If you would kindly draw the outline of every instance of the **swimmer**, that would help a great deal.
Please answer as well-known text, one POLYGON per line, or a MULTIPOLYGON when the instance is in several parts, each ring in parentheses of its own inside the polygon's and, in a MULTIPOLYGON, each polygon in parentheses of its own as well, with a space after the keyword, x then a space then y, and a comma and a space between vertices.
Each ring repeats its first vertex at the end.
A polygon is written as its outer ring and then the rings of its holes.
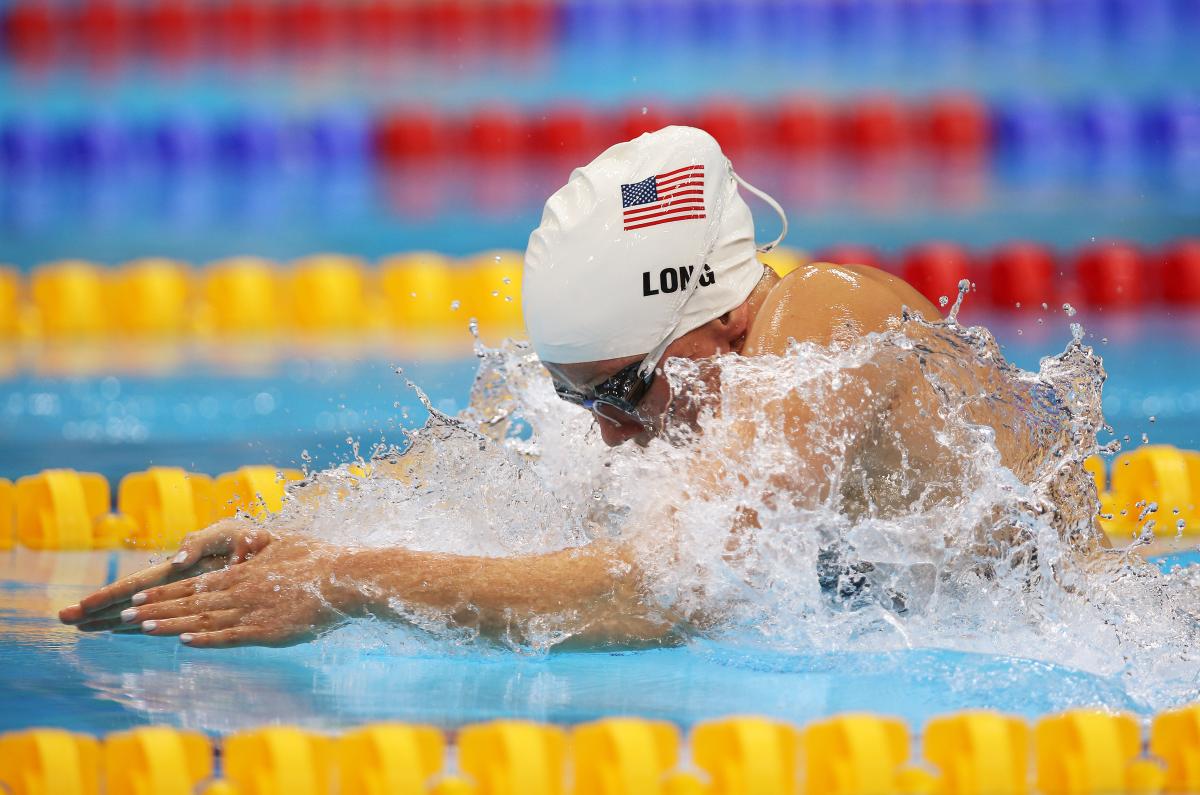
MULTIPOLYGON (((711 135, 694 128, 669 127, 614 146, 571 175, 567 184, 550 197, 526 252, 523 286, 524 313, 531 343, 549 371, 559 397, 590 411, 607 445, 645 444, 674 427, 695 428, 699 402, 672 393, 661 366, 672 357, 702 361, 724 353, 744 356, 783 355, 796 341, 843 347, 865 335, 895 327, 904 312, 933 320, 940 316, 933 305, 903 280, 868 266, 809 264, 781 278, 758 261, 753 220, 739 185, 779 210, 773 200, 741 181, 711 135)), ((579 628, 572 643, 637 645, 663 643, 688 633, 687 620, 645 600, 638 561, 628 544, 608 539, 548 554, 501 557, 468 556, 390 548, 340 548, 305 535, 300 528, 264 527, 229 519, 187 537, 175 558, 113 583, 60 612, 61 621, 85 631, 135 631, 154 636, 177 636, 189 646, 285 645, 307 640, 351 617, 371 615, 400 622, 432 613, 491 637, 512 636, 524 622, 542 615, 573 615, 579 628)), ((804 445, 803 427, 821 412, 794 399, 783 406, 798 458, 819 473, 821 464, 804 445)), ((876 394, 888 401, 914 387, 901 376, 871 381, 867 373, 860 394, 876 394)), ((801 465, 793 482, 775 484, 803 500, 821 490, 822 479, 805 476, 801 465)), ((910 450, 920 450, 927 429, 908 421, 910 450)), ((865 426, 878 421, 879 410, 865 405, 855 414, 865 426)))

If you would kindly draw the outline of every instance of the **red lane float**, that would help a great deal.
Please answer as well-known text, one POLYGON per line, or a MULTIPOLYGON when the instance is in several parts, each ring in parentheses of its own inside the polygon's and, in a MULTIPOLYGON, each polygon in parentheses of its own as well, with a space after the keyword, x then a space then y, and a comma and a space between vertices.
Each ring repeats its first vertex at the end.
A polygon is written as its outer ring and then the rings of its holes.
POLYGON ((715 100, 702 105, 697 109, 693 121, 694 125, 710 133, 718 142, 725 152, 733 156, 747 151, 753 143, 757 123, 754 112, 746 105, 736 100, 715 100))
POLYGON ((103 57, 110 57, 129 50, 136 28, 132 5, 118 0, 84 0, 75 10, 74 26, 77 37, 86 52, 103 57))
POLYGON ((767 127, 771 130, 774 145, 782 149, 799 153, 809 153, 829 149, 836 142, 837 133, 835 115, 829 105, 816 100, 801 98, 790 98, 784 100, 776 107, 767 127))
POLYGON ((582 106, 571 105, 552 108, 534 122, 528 143, 536 153, 591 159, 606 143, 602 130, 598 129, 595 118, 582 106))
POLYGON ((54 56, 62 36, 64 26, 55 7, 46 0, 18 0, 11 4, 3 18, 2 30, 7 48, 19 57, 41 61, 54 56))
POLYGON ((868 97, 850 102, 841 112, 839 142, 856 153, 876 155, 890 153, 904 147, 910 141, 910 130, 909 115, 896 98, 884 95, 868 97))
MULTIPOLYGON (((978 157, 994 144, 983 107, 962 98, 942 100, 923 108, 904 108, 891 99, 856 102, 839 109, 813 100, 796 99, 757 108, 734 101, 714 101, 697 107, 638 104, 610 110, 565 105, 529 110, 499 103, 487 104, 468 112, 445 112, 430 118, 427 111, 398 108, 385 109, 369 120, 376 141, 392 140, 395 129, 436 129, 448 136, 444 148, 481 157, 509 157, 516 154, 593 155, 610 145, 671 124, 692 124, 708 130, 734 158, 746 155, 766 157, 832 155, 850 164, 880 165, 863 178, 864 199, 872 202, 876 187, 883 203, 905 200, 898 162, 881 155, 920 152, 956 157, 967 155, 968 170, 941 169, 942 161, 932 163, 932 193, 941 204, 967 208, 979 200, 991 171, 978 157), (418 116, 410 121, 404 115, 415 112, 418 116)), ((237 4, 217 8, 229 30, 215 40, 245 56, 254 56, 275 33, 276 24, 258 16, 252 6, 237 4)), ((158 0, 156 25, 165 27, 163 50, 185 50, 196 45, 178 14, 180 0, 158 0)), ((138 125, 108 122, 117 133, 136 141, 138 125)), ((98 126, 107 118, 104 113, 80 120, 80 124, 98 126)), ((382 145, 376 148, 388 156, 405 148, 382 145)), ((0 128, 17 122, 0 116, 0 128)), ((294 121, 307 124, 314 118, 302 116, 294 121)), ((430 150, 428 145, 415 148, 420 154, 430 150)))
POLYGON ((933 99, 919 114, 919 125, 924 142, 935 151, 948 154, 976 154, 986 150, 992 140, 988 108, 977 98, 967 95, 952 95, 933 99))
POLYGON ((945 296, 952 303, 957 294, 959 281, 972 278, 973 263, 970 253, 962 246, 951 242, 934 241, 912 247, 905 253, 901 270, 902 277, 927 298, 937 305, 942 306, 940 299, 945 296))
POLYGON ((669 113, 664 111, 660 103, 635 104, 617 112, 616 116, 612 123, 613 133, 610 142, 630 140, 648 132, 652 132, 670 124, 675 121, 669 113))
POLYGON ((527 126, 523 117, 514 109, 497 105, 480 108, 469 116, 464 124, 465 148, 472 154, 487 159, 501 159, 514 157, 526 150, 527 126))
POLYGON ((168 60, 177 60, 189 57, 201 49, 205 42, 205 14, 192 0, 152 0, 144 6, 139 22, 140 35, 149 43, 151 48, 158 56, 168 60))
POLYGON ((1150 291, 1146 289, 1146 282, 1149 276, 1146 260, 1142 251, 1135 245, 1121 241, 1110 241, 1084 247, 1075 256, 1075 270, 1082 298, 1090 306, 1100 308, 1123 309, 1140 307, 1150 291))
POLYGON ((403 111, 383 116, 376 124, 373 135, 373 144, 376 154, 386 162, 413 159, 430 159, 443 154, 448 143, 448 134, 440 118, 433 113, 425 111, 403 111))
POLYGON ((1177 241, 1162 251, 1160 278, 1162 286, 1162 297, 1168 304, 1196 307, 1200 307, 1200 239, 1195 238, 1177 241))
POLYGON ((994 250, 988 259, 989 291, 993 305, 1001 309, 1040 309, 1043 303, 1051 305, 1057 296, 1056 285, 1056 265, 1054 253, 1046 246, 1032 242, 1016 241, 1005 244, 994 250))

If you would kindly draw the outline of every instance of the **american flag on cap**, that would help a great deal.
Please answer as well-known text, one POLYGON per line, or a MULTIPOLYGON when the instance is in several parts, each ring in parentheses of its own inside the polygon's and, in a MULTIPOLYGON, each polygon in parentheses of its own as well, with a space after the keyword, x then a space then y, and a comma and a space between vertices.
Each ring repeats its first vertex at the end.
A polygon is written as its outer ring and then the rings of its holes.
POLYGON ((621 184, 624 230, 628 231, 676 221, 705 218, 704 191, 704 165, 693 165, 684 167, 631 184, 621 184))

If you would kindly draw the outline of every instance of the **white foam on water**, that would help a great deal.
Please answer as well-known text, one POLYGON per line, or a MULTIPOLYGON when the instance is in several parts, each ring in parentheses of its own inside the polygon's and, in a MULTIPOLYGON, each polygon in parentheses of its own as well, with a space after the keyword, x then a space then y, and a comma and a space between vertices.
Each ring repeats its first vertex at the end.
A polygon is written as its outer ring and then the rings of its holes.
MULTIPOLYGON (((1104 367, 1077 329, 1063 353, 1043 359, 1036 373, 1009 364, 986 328, 960 326, 952 320, 931 324, 914 318, 839 350, 796 344, 783 356, 722 356, 710 361, 669 360, 663 367, 678 399, 701 407, 695 423, 673 425, 646 446, 605 447, 589 413, 559 400, 534 354, 518 344, 478 349, 480 364, 469 410, 454 418, 436 411, 396 449, 376 451, 374 474, 359 478, 343 468, 317 473, 287 501, 283 518, 304 523, 318 536, 343 545, 399 546, 489 556, 517 555, 579 546, 600 537, 617 539, 634 549, 646 602, 679 621, 680 632, 762 652, 825 653, 933 648, 1046 661, 1117 680, 1130 697, 1154 710, 1196 698, 1200 692, 1197 574, 1187 569, 1164 575, 1134 554, 1103 549, 1096 524, 1097 494, 1081 463, 1097 450, 1104 367), (303 499, 314 490, 341 493, 341 499, 303 499)), ((532 618, 509 642, 525 651, 542 652, 582 630, 571 615, 532 618)), ((450 627, 450 618, 423 611, 409 617, 440 642, 476 643, 473 633, 450 627)))

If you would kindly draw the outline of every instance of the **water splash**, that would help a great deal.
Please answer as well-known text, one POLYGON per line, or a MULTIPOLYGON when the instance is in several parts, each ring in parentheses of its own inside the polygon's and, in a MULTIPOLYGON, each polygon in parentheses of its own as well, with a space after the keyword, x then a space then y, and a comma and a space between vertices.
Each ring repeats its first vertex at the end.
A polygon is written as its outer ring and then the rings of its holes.
MULTIPOLYGON (((288 500, 284 518, 300 518, 319 536, 347 545, 393 545, 494 556, 542 552, 614 537, 634 549, 646 602, 687 620, 690 631, 754 651, 828 653, 930 648, 1042 660, 1115 679, 1134 700, 1155 709, 1196 698, 1200 676, 1197 574, 1188 568, 1164 575, 1135 555, 1106 549, 1096 524, 1096 487, 1081 463, 1100 449, 1102 363, 1076 330, 1063 353, 1043 358, 1036 373, 1008 364, 988 330, 957 324, 966 283, 944 323, 907 317, 899 327, 838 350, 800 343, 780 357, 723 356, 711 361, 669 360, 664 369, 684 418, 646 446, 605 447, 589 413, 556 399, 548 377, 529 348, 511 342, 496 350, 477 345, 480 362, 469 408, 456 417, 439 412, 411 382, 431 417, 395 447, 379 447, 359 475, 345 467, 316 474, 288 500)), ((512 643, 523 650, 543 651, 579 632, 570 614, 531 621, 512 643)), ((472 642, 444 616, 421 614, 413 623, 443 638, 472 642)))

